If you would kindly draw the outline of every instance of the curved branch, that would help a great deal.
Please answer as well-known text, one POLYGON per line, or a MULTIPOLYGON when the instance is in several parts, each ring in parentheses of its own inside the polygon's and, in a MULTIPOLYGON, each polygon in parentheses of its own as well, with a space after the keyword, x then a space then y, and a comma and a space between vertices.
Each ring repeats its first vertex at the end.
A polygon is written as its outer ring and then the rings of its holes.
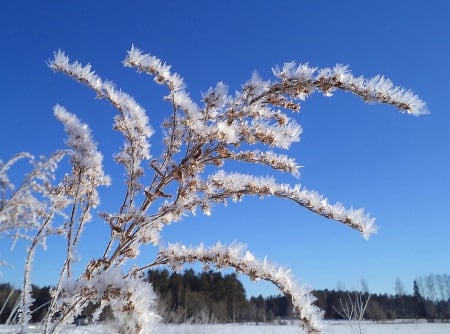
POLYGON ((308 67, 308 64, 301 64, 297 65, 293 62, 284 64, 282 69, 276 68, 272 71, 282 82, 274 84, 262 94, 254 98, 251 103, 253 103, 259 100, 266 100, 272 96, 276 96, 281 93, 289 95, 295 98, 303 99, 318 90, 322 91, 326 95, 330 96, 335 89, 347 91, 359 96, 366 102, 373 102, 389 104, 394 106, 400 110, 412 115, 416 116, 429 113, 426 104, 416 95, 410 91, 399 86, 395 86, 391 80, 379 75, 369 79, 362 77, 354 77, 348 67, 340 64, 338 64, 332 68, 326 68, 319 70, 318 74, 314 75, 318 68, 308 67))
POLYGON ((361 232, 363 236, 367 239, 377 231, 374 218, 365 213, 363 209, 345 209, 341 203, 330 204, 326 198, 314 191, 304 189, 299 185, 292 187, 286 184, 278 184, 273 177, 256 177, 252 175, 237 173, 227 173, 222 170, 209 177, 209 181, 211 185, 208 195, 211 199, 217 200, 229 198, 239 198, 245 195, 272 196, 289 199, 308 209, 313 212, 322 216, 342 223, 361 232))
POLYGON ((316 299, 311 293, 310 289, 304 286, 297 285, 290 274, 290 270, 274 265, 266 260, 262 261, 257 260, 249 251, 243 251, 243 247, 239 245, 225 246, 219 243, 207 249, 202 245, 196 248, 189 248, 179 244, 170 244, 167 249, 161 250, 156 261, 160 264, 167 264, 175 269, 187 263, 200 262, 206 266, 213 265, 220 269, 227 267, 233 267, 237 272, 245 274, 253 280, 263 279, 272 283, 286 296, 290 296, 296 316, 300 319, 305 330, 309 333, 320 333, 322 312, 318 307, 313 304, 316 299))
POLYGON ((78 62, 69 63, 69 58, 61 50, 55 53, 54 58, 49 64, 51 69, 61 72, 86 85, 95 91, 98 97, 108 100, 119 112, 119 116, 115 117, 114 129, 120 131, 126 140, 123 149, 114 156, 116 162, 123 164, 128 174, 127 184, 128 190, 125 197, 123 207, 127 206, 132 206, 137 192, 141 186, 139 179, 143 175, 142 161, 150 159, 150 144, 147 140, 155 133, 148 123, 149 121, 145 111, 131 96, 124 92, 117 89, 112 82, 104 81, 92 70, 90 63, 84 66, 78 62))

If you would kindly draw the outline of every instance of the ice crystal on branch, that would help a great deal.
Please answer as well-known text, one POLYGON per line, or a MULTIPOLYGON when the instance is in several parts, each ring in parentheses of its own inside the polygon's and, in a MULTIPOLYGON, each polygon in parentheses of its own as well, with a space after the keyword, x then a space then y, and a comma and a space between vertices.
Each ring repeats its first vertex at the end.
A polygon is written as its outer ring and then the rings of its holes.
POLYGON ((64 107, 57 105, 54 108, 55 115, 64 125, 68 138, 66 142, 68 146, 73 148, 73 152, 71 155, 71 160, 73 168, 72 175, 65 179, 66 185, 75 188, 74 184, 76 184, 77 192, 89 198, 89 206, 95 208, 99 203, 98 195, 96 188, 101 185, 109 186, 111 182, 110 178, 104 174, 102 165, 103 155, 97 150, 97 146, 91 136, 90 130, 87 125, 80 122, 76 116, 66 111, 64 107))
POLYGON ((273 70, 274 74, 282 80, 281 84, 275 88, 280 91, 288 90, 302 100, 317 90, 322 91, 325 95, 330 96, 333 91, 337 89, 351 92, 359 96, 364 100, 368 102, 374 102, 390 104, 405 112, 416 116, 429 113, 426 105, 419 97, 410 91, 398 86, 394 86, 391 80, 379 75, 369 79, 353 76, 347 66, 339 64, 332 68, 328 68, 320 69, 316 76, 317 68, 312 68, 307 64, 296 65, 294 61, 286 64, 282 68, 276 67, 273 70))
POLYGON ((158 264, 167 264, 173 268, 176 269, 186 263, 201 262, 208 268, 211 264, 219 268, 233 267, 237 272, 246 275, 253 280, 263 279, 271 282, 281 290, 285 295, 289 296, 294 307, 294 311, 301 321, 308 333, 315 333, 320 332, 322 313, 318 307, 314 305, 316 298, 311 294, 311 290, 304 286, 299 286, 290 275, 290 270, 274 265, 265 259, 262 261, 256 259, 250 251, 245 251, 243 246, 239 245, 232 245, 228 247, 218 243, 208 249, 202 245, 195 248, 187 247, 180 244, 171 244, 165 249, 161 250, 158 257, 158 264))
POLYGON ((314 191, 302 189, 300 185, 293 187, 286 184, 278 184, 273 177, 257 177, 250 175, 235 173, 228 174, 221 170, 209 178, 211 185, 209 189, 211 193, 209 196, 216 199, 225 198, 239 199, 246 194, 257 195, 261 197, 272 196, 289 199, 310 210, 322 216, 336 220, 358 230, 367 238, 376 231, 375 223, 375 219, 365 214, 363 209, 356 210, 344 208, 340 203, 334 204, 330 204, 326 198, 314 191))
POLYGON ((50 62, 50 66, 53 70, 62 72, 85 84, 94 90, 99 98, 103 98, 107 100, 119 111, 119 115, 115 117, 114 129, 119 131, 123 134, 125 141, 122 151, 118 152, 115 157, 116 161, 124 165, 128 175, 129 198, 127 198, 128 202, 132 204, 137 191, 141 189, 139 179, 143 172, 141 165, 141 161, 150 159, 150 146, 148 139, 153 135, 153 131, 148 123, 148 118, 143 108, 130 96, 126 93, 116 89, 113 83, 104 81, 92 70, 90 64, 84 66, 77 62, 70 63, 69 59, 63 51, 58 51, 55 55, 54 60, 50 62))
POLYGON ((94 254, 77 278, 73 276, 74 254, 85 224, 91 217, 91 211, 100 204, 97 188, 111 183, 102 168, 102 157, 87 125, 59 105, 54 108, 55 115, 63 124, 68 136, 66 143, 69 149, 57 152, 49 158, 36 161, 28 154, 17 155, 5 164, 0 161, 0 233, 13 239, 24 238, 30 242, 25 268, 21 307, 23 329, 30 317, 30 302, 31 266, 37 245, 45 246, 45 239, 54 233, 66 239, 66 257, 61 269, 58 284, 53 290, 44 333, 54 333, 62 328, 90 302, 98 304, 97 317, 105 304, 110 306, 122 331, 129 333, 145 333, 158 318, 153 311, 154 296, 149 285, 142 281, 142 271, 157 265, 167 265, 176 269, 187 263, 198 262, 219 268, 230 267, 254 279, 268 280, 290 297, 296 313, 308 333, 320 332, 321 315, 308 288, 296 284, 289 271, 266 260, 261 261, 238 245, 224 246, 219 243, 211 247, 187 247, 177 243, 161 246, 159 235, 165 227, 199 211, 209 216, 214 205, 226 204, 228 200, 241 201, 245 196, 276 197, 290 200, 315 213, 357 230, 366 238, 376 231, 375 220, 362 209, 349 209, 338 203, 332 204, 322 195, 299 184, 287 184, 276 181, 278 173, 289 173, 296 177, 300 176, 300 166, 295 157, 283 152, 299 141, 303 130, 294 115, 301 109, 301 102, 316 92, 329 96, 336 90, 351 92, 366 101, 390 104, 408 114, 419 115, 427 112, 425 103, 412 93, 379 76, 369 79, 353 76, 346 65, 322 69, 292 62, 273 69, 274 79, 265 81, 255 72, 239 91, 230 94, 227 86, 221 81, 204 92, 197 103, 190 97, 183 79, 161 60, 132 46, 123 61, 124 65, 153 77, 156 83, 166 86, 168 92, 164 99, 171 106, 162 126, 163 145, 160 156, 150 156, 150 139, 153 133, 145 110, 129 95, 95 73, 91 66, 70 61, 64 52, 57 51, 48 65, 54 70, 65 74, 91 88, 99 98, 107 100, 117 111, 112 127, 124 136, 123 147, 113 158, 124 167, 126 176, 123 199, 118 209, 98 214, 111 231, 102 254, 94 254), (30 158, 34 169, 16 190, 8 177, 7 171, 19 158, 30 158), (257 164, 272 174, 265 176, 228 171, 224 168, 226 161, 234 161, 233 166, 240 164, 257 164), (140 268, 135 265, 141 246, 149 244, 160 248, 159 255, 140 268), (58 180, 56 169, 60 160, 66 156, 70 156, 71 170, 58 180), (142 182, 144 171, 148 181, 142 182))

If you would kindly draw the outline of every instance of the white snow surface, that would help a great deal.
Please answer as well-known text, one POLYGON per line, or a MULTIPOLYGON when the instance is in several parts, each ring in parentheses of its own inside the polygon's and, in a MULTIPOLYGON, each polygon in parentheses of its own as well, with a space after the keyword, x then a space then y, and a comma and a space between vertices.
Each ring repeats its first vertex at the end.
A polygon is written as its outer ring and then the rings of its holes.
MULTIPOLYGON (((201 325, 195 324, 170 325, 160 324, 152 333, 177 334, 304 334, 298 325, 250 324, 205 324, 201 325)), ((421 321, 395 321, 378 323, 370 322, 362 322, 361 333, 366 334, 446 334, 450 333, 450 323, 428 323, 421 321)), ((70 334, 120 334, 114 327, 104 324, 84 326, 77 327, 75 326, 70 326, 65 329, 63 333, 70 334)), ((358 324, 345 321, 325 321, 325 326, 323 330, 323 334, 348 334, 359 333, 358 324)), ((17 333, 19 328, 16 326, 10 326, 0 325, 0 334, 13 334, 17 333)), ((30 326, 28 334, 39 334, 43 330, 38 326, 30 326)))

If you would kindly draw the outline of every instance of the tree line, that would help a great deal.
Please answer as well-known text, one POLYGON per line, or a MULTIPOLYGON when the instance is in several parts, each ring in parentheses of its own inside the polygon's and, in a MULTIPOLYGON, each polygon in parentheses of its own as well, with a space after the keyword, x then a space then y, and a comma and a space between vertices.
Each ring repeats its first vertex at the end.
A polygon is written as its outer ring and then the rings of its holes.
MULTIPOLYGON (((189 269, 181 273, 171 272, 167 270, 149 270, 146 279, 153 287, 158 296, 158 311, 164 320, 171 323, 184 323, 188 322, 203 323, 251 322, 285 322, 295 319, 289 296, 253 296, 247 298, 245 289, 235 273, 228 274, 212 271, 199 272, 189 269)), ((395 294, 373 294, 368 292, 337 290, 316 290, 312 293, 317 299, 316 303, 324 312, 325 319, 342 319, 342 311, 338 308, 344 303, 354 303, 357 297, 368 300, 363 319, 378 321, 400 319, 420 319, 450 321, 450 284, 450 275, 430 275, 413 280, 413 294, 407 294, 397 280, 395 294)), ((9 284, 0 284, 0 323, 14 322, 14 318, 20 312, 16 306, 21 292, 15 289, 9 284)), ((32 286, 32 295, 34 299, 31 312, 33 322, 39 322, 45 317, 50 299, 50 287, 32 286)), ((83 312, 89 319, 95 309, 95 305, 88 305, 83 312)), ((102 321, 112 317, 112 312, 106 307, 101 316, 102 321)))
MULTIPOLYGON (((199 322, 209 321, 218 322, 228 322, 251 321, 259 322, 294 319, 292 307, 288 296, 253 296, 247 299, 245 294, 245 290, 235 274, 229 274, 224 276, 219 272, 208 272, 196 273, 190 269, 181 274, 171 273, 166 270, 153 270, 148 272, 148 279, 152 284, 159 297, 159 306, 164 318, 172 322, 184 322, 188 320, 199 322)), ((314 290, 313 295, 317 298, 316 305, 323 310, 325 319, 342 319, 339 308, 343 301, 354 302, 358 294, 364 299, 369 301, 364 315, 365 319, 378 321, 400 319, 423 319, 448 321, 450 317, 450 275, 430 275, 417 278, 413 283, 413 294, 407 294, 401 283, 396 280, 396 294, 373 294, 368 292, 337 290, 314 290)))

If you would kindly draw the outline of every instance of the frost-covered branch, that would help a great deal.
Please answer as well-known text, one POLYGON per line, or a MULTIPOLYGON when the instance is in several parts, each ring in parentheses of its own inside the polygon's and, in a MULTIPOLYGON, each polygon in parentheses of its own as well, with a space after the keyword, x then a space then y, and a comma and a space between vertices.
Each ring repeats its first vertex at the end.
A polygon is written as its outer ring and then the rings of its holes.
POLYGON ((351 92, 361 97, 364 101, 390 104, 405 112, 416 116, 429 113, 426 105, 416 94, 399 86, 395 86, 391 80, 382 76, 378 75, 368 80, 362 76, 354 77, 348 67, 344 65, 338 64, 332 68, 324 68, 319 70, 306 64, 300 64, 298 65, 294 62, 284 63, 282 68, 277 67, 273 69, 274 74, 282 80, 281 83, 275 85, 269 91, 262 95, 265 99, 273 94, 281 93, 288 94, 303 100, 317 90, 322 91, 325 95, 330 96, 334 90, 339 89, 351 92))
POLYGON ((11 214, 11 209, 9 196, 11 196, 10 193, 14 190, 15 186, 10 180, 8 176, 8 172, 11 167, 21 159, 27 159, 31 161, 35 158, 31 154, 27 153, 19 153, 14 156, 5 163, 1 159, 0 162, 0 216, 0 233, 3 235, 9 234, 12 231, 16 230, 17 226, 14 221, 9 219, 8 214, 11 214))
MULTIPOLYGON (((31 272, 35 253, 38 246, 46 247, 46 240, 49 235, 54 234, 63 234, 63 230, 52 225, 55 215, 64 215, 63 211, 68 204, 67 198, 63 195, 59 193, 53 185, 55 171, 60 161, 69 151, 58 151, 49 158, 42 157, 39 161, 32 161, 34 168, 25 178, 22 184, 4 199, 0 213, 0 228, 1 236, 5 236, 13 238, 12 248, 20 237, 30 241, 30 245, 27 250, 27 255, 25 261, 20 306, 21 311, 19 319, 23 333, 31 318, 31 308, 33 301, 31 294, 31 272)), ((28 154, 23 156, 31 157, 28 154)), ((7 179, 6 175, 2 180, 7 179)), ((9 188, 14 189, 11 185, 9 188)))
MULTIPOLYGON (((56 105, 54 108, 55 117, 64 125, 68 138, 65 143, 72 149, 70 153, 72 169, 71 174, 66 174, 61 182, 58 186, 55 192, 59 192, 70 198, 70 207, 67 221, 63 224, 66 240, 66 257, 63 265, 60 271, 60 276, 56 287, 52 292, 54 297, 51 302, 49 308, 49 314, 56 312, 55 308, 61 292, 64 280, 72 278, 72 272, 71 268, 74 257, 74 252, 80 236, 86 223, 91 220, 91 216, 90 211, 98 206, 100 202, 97 189, 100 186, 109 186, 111 182, 109 177, 104 173, 102 164, 103 156, 97 149, 97 145, 93 139, 89 127, 83 123, 74 115, 70 113, 62 106, 56 105)), ((46 326, 46 331, 48 326, 48 320, 46 326)))
POLYGON ((220 269, 228 267, 234 268, 238 272, 246 275, 253 280, 257 280, 261 279, 269 281, 279 288, 282 293, 290 297, 294 307, 294 311, 302 323, 308 333, 320 333, 322 313, 318 307, 313 304, 316 299, 311 293, 310 289, 304 286, 299 286, 290 275, 290 270, 277 266, 265 259, 261 261, 257 259, 249 251, 245 251, 242 245, 233 245, 228 247, 219 243, 209 248, 205 247, 201 245, 195 248, 191 247, 186 247, 180 244, 171 244, 167 248, 160 251, 157 261, 158 264, 166 264, 176 270, 185 264, 199 262, 208 268, 211 264, 220 269))
MULTIPOLYGON (((27 174, 21 184, 15 188, 11 183, 8 187, 11 191, 5 192, 0 212, 0 233, 4 236, 12 237, 15 242, 19 238, 32 239, 33 231, 38 230, 41 226, 41 219, 45 219, 53 213, 62 214, 63 209, 67 206, 67 199, 59 193, 53 191, 54 174, 59 163, 64 156, 68 154, 68 151, 61 150, 56 152, 48 158, 42 157, 39 161, 30 160, 33 170, 27 174)), ((1 179, 8 180, 6 175, 1 179)), ((23 155, 32 159, 31 155, 23 155)))
POLYGON ((26 159, 33 160, 34 157, 28 153, 24 152, 15 155, 9 160, 5 163, 0 159, 0 188, 1 192, 0 205, 0 211, 3 209, 6 198, 6 191, 14 189, 14 184, 10 181, 7 173, 11 167, 21 159, 26 159))
POLYGON ((70 61, 64 52, 58 50, 49 65, 53 70, 63 73, 93 89, 99 98, 107 100, 119 113, 114 117, 113 128, 121 133, 124 139, 123 147, 114 157, 115 162, 123 165, 126 172, 126 189, 117 208, 110 208, 98 215, 110 228, 110 237, 102 253, 93 255, 79 277, 73 277, 76 249, 87 222, 93 218, 92 211, 100 205, 98 186, 109 185, 110 181, 103 170, 102 155, 92 137, 89 127, 60 105, 55 106, 54 115, 64 126, 68 137, 66 144, 70 149, 58 151, 48 158, 35 159, 28 153, 18 154, 5 163, 0 162, 0 237, 11 237, 15 243, 20 237, 29 241, 28 254, 25 264, 21 308, 23 329, 30 318, 30 289, 33 258, 38 247, 46 247, 46 239, 51 235, 61 235, 66 241, 65 258, 57 285, 53 290, 45 327, 45 334, 59 331, 90 302, 97 303, 99 315, 103 306, 110 305, 122 330, 132 333, 141 333, 158 318, 153 311, 153 295, 150 287, 139 274, 145 269, 164 264, 175 267, 192 262, 201 262, 206 266, 231 267, 253 279, 269 280, 291 298, 297 315, 310 333, 320 332, 320 315, 309 289, 296 285, 288 271, 269 262, 256 260, 252 254, 235 245, 191 248, 173 244, 162 250, 154 261, 146 261, 147 267, 133 267, 143 245, 160 246, 160 234, 165 227, 199 211, 210 216, 214 205, 239 200, 245 196, 271 196, 290 200, 319 215, 342 223, 361 232, 366 239, 376 231, 375 220, 362 209, 345 208, 341 203, 332 204, 323 196, 298 184, 280 183, 277 179, 278 173, 288 173, 297 179, 300 175, 300 165, 294 157, 285 152, 301 139, 303 129, 295 118, 303 100, 318 91, 329 97, 336 90, 348 91, 368 102, 387 103, 408 114, 419 115, 427 112, 425 103, 408 90, 393 85, 391 81, 381 76, 370 79, 353 76, 346 66, 338 65, 332 68, 318 69, 305 64, 288 63, 273 70, 275 79, 264 80, 255 72, 239 91, 230 94, 226 85, 220 81, 204 93, 197 103, 190 96, 183 79, 161 60, 134 47, 126 54, 124 65, 152 76, 156 83, 165 85, 169 92, 164 98, 169 104, 167 117, 162 123, 162 145, 159 156, 151 157, 149 140, 153 134, 146 112, 132 97, 95 73, 91 66, 70 61), (8 178, 8 170, 21 158, 30 159, 32 170, 18 187, 8 178), (227 171, 229 161, 234 165, 259 165, 253 175, 227 171), (57 172, 58 164, 66 155, 70 158, 71 171, 57 172), (263 170, 271 172, 269 176, 260 176, 263 170), (149 182, 142 183, 144 171, 149 182))
POLYGON ((67 233, 67 257, 65 266, 69 275, 73 254, 73 250, 83 229, 84 224, 91 219, 90 210, 97 207, 99 203, 99 199, 97 189, 100 186, 109 186, 111 182, 110 178, 104 174, 102 163, 103 157, 101 153, 97 150, 97 146, 92 137, 88 126, 80 121, 76 116, 70 113, 63 106, 55 105, 54 109, 55 117, 64 124, 65 130, 68 136, 66 143, 73 151, 71 152, 72 174, 66 175, 63 181, 64 185, 64 192, 69 196, 73 198, 70 216, 64 228, 67 233), (76 211, 81 210, 80 216, 76 220, 76 211))
POLYGON ((104 306, 108 305, 116 317, 118 330, 127 333, 152 333, 152 329, 159 320, 159 317, 153 312, 156 296, 151 286, 143 280, 143 277, 137 274, 129 275, 123 275, 118 268, 107 271, 97 272, 90 276, 83 276, 76 280, 67 279, 62 282, 60 294, 56 300, 54 307, 61 313, 57 320, 52 323, 48 320, 46 324, 45 333, 54 333, 72 322, 73 318, 90 302, 100 305, 94 315, 94 321, 99 319, 100 313, 104 306))
POLYGON ((343 223, 361 232, 365 238, 376 232, 375 219, 365 214, 363 209, 345 209, 341 203, 330 204, 326 198, 314 191, 310 191, 306 189, 302 189, 300 185, 292 187, 287 184, 278 184, 273 177, 256 177, 252 175, 237 173, 227 173, 222 170, 209 177, 210 186, 207 192, 209 197, 215 200, 230 198, 234 200, 239 200, 245 195, 256 195, 261 197, 270 196, 274 196, 289 199, 310 210, 320 215, 343 223))
POLYGON ((119 131, 123 134, 125 141, 123 149, 115 155, 116 162, 124 165, 128 175, 128 180, 127 182, 128 190, 122 207, 129 206, 133 206, 136 193, 142 188, 139 179, 143 172, 141 165, 142 161, 150 159, 150 144, 148 140, 154 133, 148 123, 148 118, 143 108, 130 96, 126 93, 116 88, 112 82, 104 81, 92 70, 90 63, 84 66, 77 62, 70 63, 69 59, 63 51, 58 51, 49 65, 53 70, 62 72, 70 76, 76 80, 85 84, 94 90, 99 98, 103 98, 107 100, 119 111, 119 115, 115 117, 114 129, 119 131))

